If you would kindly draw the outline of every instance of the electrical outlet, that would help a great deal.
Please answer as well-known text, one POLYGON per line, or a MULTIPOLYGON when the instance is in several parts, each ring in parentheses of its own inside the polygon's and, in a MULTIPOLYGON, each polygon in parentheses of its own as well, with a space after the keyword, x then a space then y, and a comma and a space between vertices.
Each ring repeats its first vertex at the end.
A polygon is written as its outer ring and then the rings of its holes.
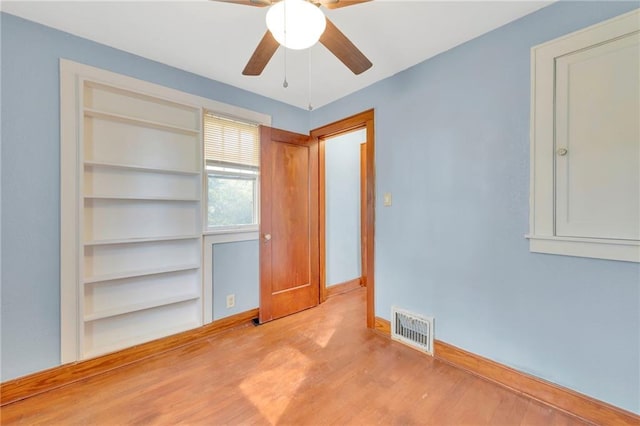
POLYGON ((233 294, 231 294, 226 296, 226 306, 227 308, 231 308, 235 306, 235 295, 233 294))

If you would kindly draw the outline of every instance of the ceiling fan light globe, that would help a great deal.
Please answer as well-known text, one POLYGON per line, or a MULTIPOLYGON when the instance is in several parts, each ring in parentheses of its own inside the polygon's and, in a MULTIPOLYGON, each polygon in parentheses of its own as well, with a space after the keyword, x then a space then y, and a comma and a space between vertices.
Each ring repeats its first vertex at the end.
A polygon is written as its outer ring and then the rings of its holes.
POLYGON ((288 48, 297 50, 309 48, 317 42, 324 31, 326 26, 326 19, 322 11, 316 6, 304 0, 283 0, 271 6, 266 15, 266 22, 268 28, 277 42, 288 48))

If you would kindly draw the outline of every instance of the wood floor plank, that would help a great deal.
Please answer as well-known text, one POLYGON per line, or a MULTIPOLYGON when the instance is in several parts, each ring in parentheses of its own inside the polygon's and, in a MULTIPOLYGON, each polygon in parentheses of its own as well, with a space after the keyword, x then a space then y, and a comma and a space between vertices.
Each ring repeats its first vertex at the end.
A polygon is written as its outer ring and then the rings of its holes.
POLYGON ((365 328, 365 289, 334 296, 320 307, 262 325, 229 331, 123 367, 2 407, 1 424, 92 425, 136 424, 147 425, 188 424, 193 425, 282 425, 351 424, 374 425, 537 425, 578 426, 584 423, 412 349, 365 328))
POLYGON ((520 424, 522 426, 533 426, 541 424, 551 425, 552 419, 554 411, 553 409, 547 406, 541 404, 535 401, 530 401, 528 405, 523 418, 520 424))
POLYGON ((503 389, 504 391, 500 402, 489 421, 489 424, 496 425, 518 425, 522 422, 530 401, 527 397, 521 396, 513 397, 513 393, 507 389, 503 389))
POLYGON ((460 399, 451 411, 455 413, 452 424, 471 424, 476 423, 489 424, 489 423, 501 401, 501 389, 497 388, 492 384, 483 380, 473 380, 466 388, 460 399))

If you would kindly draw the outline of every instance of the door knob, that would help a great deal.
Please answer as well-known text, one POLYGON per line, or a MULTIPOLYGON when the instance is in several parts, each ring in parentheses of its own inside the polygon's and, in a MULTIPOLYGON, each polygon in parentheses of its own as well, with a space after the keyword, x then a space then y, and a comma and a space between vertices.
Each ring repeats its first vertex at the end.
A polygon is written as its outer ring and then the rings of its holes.
POLYGON ((566 156, 568 152, 569 151, 565 148, 561 148, 557 150, 557 154, 560 156, 566 156))
POLYGON ((267 241, 271 240, 271 234, 264 234, 264 238, 265 242, 269 242, 267 241))

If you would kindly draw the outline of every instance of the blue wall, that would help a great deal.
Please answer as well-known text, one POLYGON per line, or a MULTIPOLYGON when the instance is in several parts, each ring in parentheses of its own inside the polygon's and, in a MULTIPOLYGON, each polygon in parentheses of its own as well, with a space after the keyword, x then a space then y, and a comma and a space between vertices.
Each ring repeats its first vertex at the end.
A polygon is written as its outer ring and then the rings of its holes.
POLYGON ((360 144, 366 141, 366 130, 361 130, 325 140, 325 212, 326 282, 327 286, 343 283, 361 277, 360 198, 360 144))
POLYGON ((59 361, 59 167, 58 57, 63 57, 273 115, 274 126, 302 132, 370 108, 376 108, 376 314, 388 318, 391 304, 436 316, 436 338, 629 410, 640 412, 640 264, 529 253, 524 234, 528 232, 529 126, 529 53, 532 46, 635 8, 638 2, 561 2, 539 11, 379 83, 310 113, 45 27, 2 14, 2 151, 1 155, 2 209, 2 380, 56 365, 59 361), (394 192, 394 206, 382 209, 381 193, 394 192), (40 121, 31 120, 35 111, 40 121))
POLYGON ((213 268, 213 319, 217 320, 225 317, 254 309, 259 306, 259 244, 258 240, 213 244, 212 256, 213 268), (231 308, 226 308, 226 297, 231 294, 235 294, 235 306, 231 308))
POLYGON ((530 253, 525 235, 528 231, 529 161, 530 47, 638 7, 638 2, 560 2, 507 25, 312 113, 312 128, 375 106, 376 146, 376 315, 388 318, 393 304, 421 313, 436 315, 435 338, 632 411, 640 412, 640 264, 530 253), (382 208, 381 193, 393 192, 393 207, 382 208))
POLYGON ((308 130, 309 112, 201 77, 2 13, 0 18, 2 75, 1 85, 2 145, 2 272, 1 307, 2 381, 57 365, 60 359, 59 265, 60 261, 59 112, 59 58, 65 58, 271 115, 273 126, 303 132, 308 130))

